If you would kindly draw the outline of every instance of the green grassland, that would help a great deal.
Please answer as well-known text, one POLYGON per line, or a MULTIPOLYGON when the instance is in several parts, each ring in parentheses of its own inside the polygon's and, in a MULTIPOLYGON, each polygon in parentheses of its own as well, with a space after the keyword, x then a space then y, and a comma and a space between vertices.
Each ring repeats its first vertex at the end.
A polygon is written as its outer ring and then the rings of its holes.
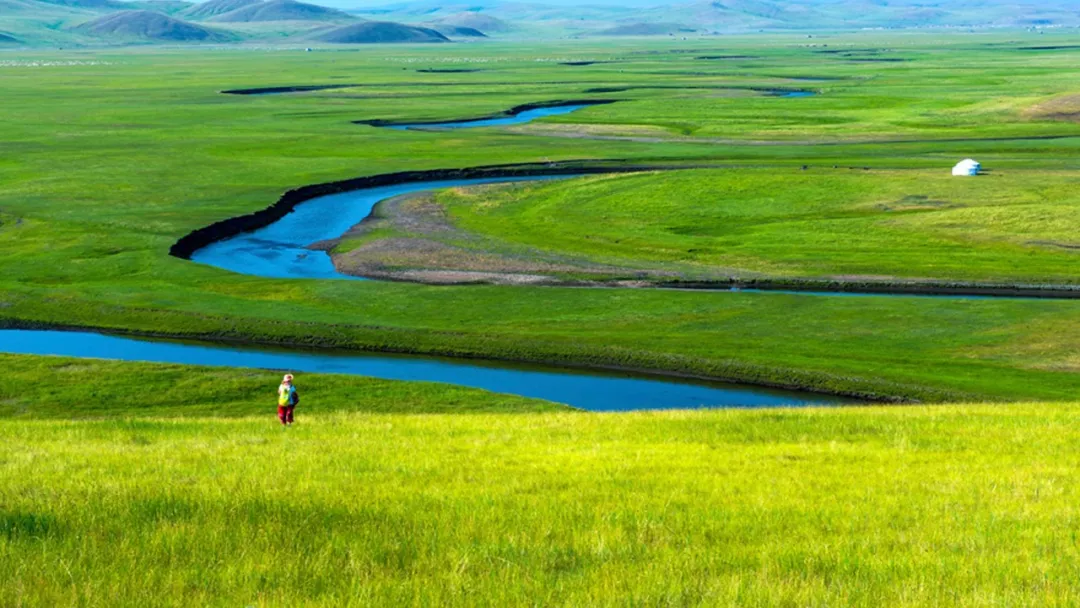
MULTIPOLYGON (((977 188, 1028 176, 995 194, 998 206, 972 201, 961 211, 1006 210, 1010 191, 1021 198, 1066 191, 1075 165, 1079 126, 1064 119, 1075 70, 1072 51, 1029 51, 1025 44, 1068 45, 1068 36, 872 34, 814 38, 769 36, 703 41, 555 42, 537 47, 507 44, 382 47, 314 52, 238 48, 6 54, 0 173, 0 316, 6 324, 83 326, 166 335, 644 368, 918 400, 1068 399, 1080 388, 1076 352, 1079 305, 1070 301, 873 299, 506 287, 444 288, 370 282, 288 281, 243 277, 167 256, 168 247, 180 236, 212 222, 266 207, 289 187, 391 171, 578 159, 619 159, 647 164, 723 166, 749 180, 773 170, 786 175, 805 164, 816 169, 796 178, 811 192, 840 184, 852 197, 833 208, 848 209, 887 193, 889 201, 930 194, 916 175, 945 172, 957 159, 974 155, 995 173, 977 188), (527 102, 612 97, 622 101, 522 127, 445 132, 404 132, 350 124, 355 120, 430 120, 483 116, 527 102), (351 83, 351 89, 273 96, 223 96, 219 90, 248 87, 351 83), (904 62, 867 62, 821 50, 886 47, 904 62), (818 89, 817 97, 784 99, 757 91, 781 86, 818 89), (841 178, 816 170, 835 165, 873 168, 841 178), (470 67, 481 71, 461 74, 416 72, 429 68, 470 67), (757 57, 733 62, 696 59, 720 53, 757 57), (1035 193, 1023 187, 1045 173, 1053 178, 1035 193), (560 65, 569 60, 613 60, 591 66, 560 65)), ((784 272, 886 274, 908 270, 885 252, 866 252, 866 260, 831 258, 809 244, 764 254, 747 240, 738 256, 757 271, 782 264, 784 272)), ((1071 252, 1032 248, 1035 263, 1016 270, 993 252, 1028 238, 1025 226, 995 222, 994 242, 977 249, 986 260, 963 273, 1065 282, 1071 252)), ((1071 196, 1039 208, 1065 215, 1071 196)), ((1066 234, 1073 224, 1066 214, 1054 235, 1066 234)), ((650 178, 624 178, 648 191, 650 178)), ((951 229, 920 225, 914 235, 951 229)), ((787 238, 780 229, 765 241, 787 238)), ((690 219, 696 206, 676 213, 690 219)))
MULTIPOLYGON (((36 419, 110 419, 194 417, 231 418, 273 414, 280 373, 250 369, 229 369, 52 357, 0 355, 0 418, 21 420, 36 419)), ((329 374, 305 374, 301 380, 303 415, 320 415, 352 411, 404 414, 561 411, 569 408, 533 399, 489 393, 468 388, 433 383, 384 381, 379 379, 329 374)))
POLYGON ((459 228, 515 246, 571 254, 601 263, 685 269, 687 276, 725 273, 729 276, 829 279, 960 281, 1003 284, 1069 285, 1080 281, 1080 223, 1077 219, 1079 174, 1074 172, 1021 170, 996 172, 977 179, 957 179, 944 170, 882 170, 870 172, 831 167, 709 170, 584 178, 566 182, 495 186, 441 192, 437 198, 459 228))
MULTIPOLYGON (((228 372, 53 360, 48 371, 5 357, 21 381, 70 375, 81 380, 85 401, 100 400, 93 420, 40 420, 60 413, 46 407, 0 425, 0 603, 6 606, 328 606, 409 605, 473 606, 564 605, 776 606, 1071 605, 1078 600, 1076 545, 1080 424, 1075 403, 646 413, 601 415, 573 412, 523 413, 544 404, 470 391, 467 412, 445 407, 460 396, 429 385, 344 381, 315 391, 331 378, 307 376, 297 426, 283 430, 274 419, 269 398, 261 415, 243 405, 228 372), (145 379, 154 388, 176 373, 173 403, 143 410, 125 397, 111 404, 103 395, 135 391, 145 379), (392 408, 367 400, 369 390, 387 396, 392 408), (221 403, 237 417, 205 417, 221 403)), ((0 401, 18 393, 51 404, 54 393, 37 383, 0 383, 0 401)), ((258 375, 233 369, 232 378, 258 375)))
POLYGON ((0 606, 666 605, 671 606, 1067 606, 1080 602, 1076 563, 1080 301, 802 295, 278 280, 240 276, 166 255, 177 238, 213 222, 266 207, 289 187, 393 171, 577 159, 707 168, 439 194, 460 225, 502 240, 585 256, 675 267, 726 265, 773 276, 890 275, 1076 284, 1069 252, 1029 241, 1072 243, 1079 126, 1070 122, 1076 50, 1028 51, 1020 46, 1075 44, 1075 34, 920 35, 876 32, 850 36, 770 36, 693 41, 462 45, 303 52, 243 48, 4 54, 0 59, 0 323, 6 326, 66 326, 165 336, 630 367, 955 405, 591 414, 540 401, 439 385, 325 375, 302 375, 298 425, 283 430, 273 417, 275 372, 0 355, 0 606), (407 133, 350 124, 355 120, 434 120, 488 115, 522 103, 594 97, 622 101, 516 128, 407 133), (334 83, 359 86, 315 93, 251 97, 221 95, 220 89, 334 83), (981 159, 992 175, 962 182, 938 177, 967 155, 981 159), (868 62, 822 52, 883 46, 905 62, 868 62), (783 99, 756 90, 784 85, 821 91, 817 97, 783 99), (462 74, 420 73, 417 68, 467 66, 482 71, 462 74), (739 193, 721 207, 699 204, 719 189, 739 193), (859 255, 847 255, 823 241, 842 235, 859 255), (616 230, 635 238, 633 252, 610 242, 616 230), (564 67, 560 61, 594 59, 619 63, 564 67), (694 57, 726 54, 758 57, 730 62, 694 57))

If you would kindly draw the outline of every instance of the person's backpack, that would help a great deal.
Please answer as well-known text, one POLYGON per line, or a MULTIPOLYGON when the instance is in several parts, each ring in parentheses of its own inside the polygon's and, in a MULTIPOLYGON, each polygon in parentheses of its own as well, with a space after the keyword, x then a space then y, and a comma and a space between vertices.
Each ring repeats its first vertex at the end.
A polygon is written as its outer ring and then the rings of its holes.
POLYGON ((294 388, 290 394, 290 405, 295 406, 299 404, 300 400, 299 392, 294 388))

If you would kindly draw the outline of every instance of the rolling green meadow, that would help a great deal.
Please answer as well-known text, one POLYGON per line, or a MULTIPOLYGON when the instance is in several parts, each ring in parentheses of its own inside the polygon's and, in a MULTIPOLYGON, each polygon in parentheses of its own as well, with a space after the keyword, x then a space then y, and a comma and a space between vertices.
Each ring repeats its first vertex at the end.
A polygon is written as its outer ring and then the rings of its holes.
POLYGON ((185 368, 63 360, 47 363, 63 380, 59 389, 32 382, 37 366, 6 356, 5 394, 16 383, 26 401, 42 405, 0 425, 0 561, 9 572, 0 588, 3 605, 171 606, 562 605, 898 605, 1072 605, 1080 592, 1076 586, 1077 410, 1065 403, 599 414, 579 413, 476 391, 453 392, 437 385, 303 378, 307 392, 294 427, 283 431, 247 403, 267 374, 185 368), (105 377, 100 390, 117 397, 112 408, 78 409, 79 397, 105 377), (155 396, 145 409, 136 397, 142 387, 168 387, 172 380, 181 390, 155 396))
POLYGON ((880 404, 854 407, 593 414, 546 402, 464 388, 334 375, 303 375, 297 426, 282 430, 272 415, 279 372, 7 355, 0 362, 0 606, 225 606, 456 605, 1065 606, 1080 602, 1076 568, 1080 299, 865 296, 487 285, 434 286, 402 282, 269 279, 240 275, 167 255, 171 245, 194 229, 268 207, 289 188, 390 172, 531 163, 649 167, 646 172, 440 192, 434 198, 457 228, 506 245, 626 268, 671 269, 689 277, 1077 287, 1080 117, 1076 33, 1003 30, 989 34, 888 32, 638 40, 303 49, 245 46, 0 51, 0 325, 7 328, 59 328, 284 347, 352 349, 649 371, 855 395, 880 404), (353 121, 434 121, 490 116, 517 105, 562 100, 618 101, 510 128, 402 131, 361 125, 353 121), (229 89, 330 84, 349 87, 278 95, 223 95, 229 89), (987 175, 951 179, 950 167, 967 156, 981 160, 987 175))

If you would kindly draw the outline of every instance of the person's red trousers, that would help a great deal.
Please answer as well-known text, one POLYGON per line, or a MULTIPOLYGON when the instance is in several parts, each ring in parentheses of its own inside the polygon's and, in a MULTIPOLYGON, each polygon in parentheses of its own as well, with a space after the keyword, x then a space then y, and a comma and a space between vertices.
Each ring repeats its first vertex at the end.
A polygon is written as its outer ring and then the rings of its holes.
POLYGON ((282 424, 293 423, 293 413, 296 406, 278 406, 278 416, 282 424))

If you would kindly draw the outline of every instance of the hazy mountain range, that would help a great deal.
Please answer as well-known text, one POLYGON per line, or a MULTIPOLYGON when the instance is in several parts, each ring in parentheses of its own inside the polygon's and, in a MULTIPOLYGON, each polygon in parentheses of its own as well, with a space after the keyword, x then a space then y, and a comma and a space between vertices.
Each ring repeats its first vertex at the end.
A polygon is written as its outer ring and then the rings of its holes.
POLYGON ((210 0, 200 3, 171 0, 0 0, 0 48, 24 45, 143 43, 218 43, 250 41, 295 43, 440 42, 500 37, 631 36, 698 36, 757 31, 796 31, 880 28, 974 27, 1080 27, 1080 0, 1041 2, 1033 0, 716 0, 663 4, 643 0, 615 3, 573 4, 566 0, 536 3, 489 1, 468 4, 427 0, 372 6, 344 0, 325 0, 315 3, 292 0, 210 0))

